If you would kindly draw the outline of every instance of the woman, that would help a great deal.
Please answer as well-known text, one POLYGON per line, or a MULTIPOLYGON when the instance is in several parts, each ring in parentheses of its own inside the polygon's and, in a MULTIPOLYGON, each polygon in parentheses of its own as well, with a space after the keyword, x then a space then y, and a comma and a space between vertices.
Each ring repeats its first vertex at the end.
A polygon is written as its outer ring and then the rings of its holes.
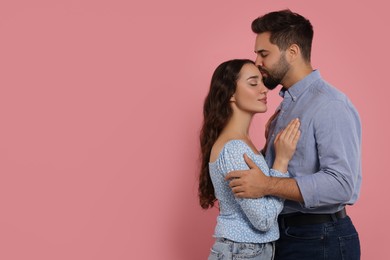
POLYGON ((288 177, 287 166, 294 153, 300 135, 298 119, 293 120, 285 129, 278 134, 275 141, 276 157, 275 162, 271 170, 267 166, 263 156, 251 141, 248 133, 253 116, 257 113, 264 113, 267 109, 267 90, 262 81, 262 75, 251 60, 229 60, 218 66, 212 77, 209 93, 204 102, 204 121, 200 136, 202 161, 199 179, 199 197, 201 207, 205 209, 212 208, 218 199, 220 212, 218 217, 214 235, 216 239, 208 260, 242 258, 255 260, 272 259, 274 254, 273 242, 279 238, 277 218, 283 207, 283 200, 275 197, 265 197, 257 199, 241 199, 234 196, 225 178, 228 172, 236 170, 248 169, 243 157, 245 153, 258 165, 265 174, 277 177, 288 177))

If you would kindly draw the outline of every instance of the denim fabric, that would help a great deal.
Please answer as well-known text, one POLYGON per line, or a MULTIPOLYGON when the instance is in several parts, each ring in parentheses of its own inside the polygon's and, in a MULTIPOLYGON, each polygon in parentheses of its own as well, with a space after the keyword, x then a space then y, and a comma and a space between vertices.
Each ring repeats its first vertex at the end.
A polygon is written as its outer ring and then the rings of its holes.
POLYGON ((286 227, 280 222, 280 239, 276 241, 275 260, 332 260, 360 260, 360 244, 358 234, 350 218, 348 216, 342 219, 339 219, 335 222, 330 222, 322 224, 307 225, 294 227, 286 227))
POLYGON ((208 260, 239 260, 243 259, 248 260, 272 260, 274 257, 274 242, 266 243, 241 243, 222 238, 217 238, 211 250, 208 260))

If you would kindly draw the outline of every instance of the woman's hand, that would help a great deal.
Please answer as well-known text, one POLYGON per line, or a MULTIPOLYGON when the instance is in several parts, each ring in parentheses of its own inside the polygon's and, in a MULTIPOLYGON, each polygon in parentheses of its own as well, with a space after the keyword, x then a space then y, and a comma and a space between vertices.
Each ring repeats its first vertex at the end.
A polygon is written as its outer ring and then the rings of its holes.
POLYGON ((287 126, 287 127, 278 133, 274 141, 274 144, 276 156, 273 166, 273 169, 277 170, 280 172, 287 172, 288 164, 294 154, 300 135, 300 131, 299 129, 300 123, 299 119, 293 119, 287 126))

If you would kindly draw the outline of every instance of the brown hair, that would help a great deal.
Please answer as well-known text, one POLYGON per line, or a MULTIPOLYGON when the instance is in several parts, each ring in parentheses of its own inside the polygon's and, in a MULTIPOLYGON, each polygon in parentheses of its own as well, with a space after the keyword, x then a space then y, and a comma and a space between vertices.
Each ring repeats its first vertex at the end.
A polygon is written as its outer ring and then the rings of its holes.
POLYGON ((279 11, 271 12, 255 19, 251 25, 252 31, 257 34, 268 32, 270 33, 270 42, 277 45, 279 49, 284 51, 293 44, 297 44, 301 50, 303 58, 310 63, 312 42, 314 31, 313 33, 313 28, 309 20, 299 14, 295 13, 288 9, 279 11))
POLYGON ((217 67, 212 76, 209 92, 204 102, 203 111, 203 115, 204 117, 200 135, 201 157, 201 167, 199 177, 199 185, 198 192, 200 205, 203 209, 207 209, 213 207, 216 200, 214 189, 209 172, 209 163, 211 150, 215 142, 231 117, 233 112, 230 103, 231 96, 235 93, 238 79, 241 70, 244 65, 249 63, 254 65, 253 61, 245 59, 235 59, 224 62, 217 67))

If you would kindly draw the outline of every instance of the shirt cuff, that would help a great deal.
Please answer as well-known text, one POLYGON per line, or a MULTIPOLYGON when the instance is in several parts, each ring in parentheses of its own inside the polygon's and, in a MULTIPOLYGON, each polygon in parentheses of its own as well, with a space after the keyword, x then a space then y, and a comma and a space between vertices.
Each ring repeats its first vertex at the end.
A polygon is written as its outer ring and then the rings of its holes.
POLYGON ((272 169, 270 169, 269 173, 271 177, 276 177, 287 178, 291 177, 291 176, 289 172, 285 173, 282 173, 276 170, 272 169))
POLYGON ((312 176, 306 176, 302 177, 295 177, 295 179, 302 195, 304 202, 303 207, 308 208, 315 208, 319 206, 319 199, 318 192, 316 188, 316 184, 312 176))

